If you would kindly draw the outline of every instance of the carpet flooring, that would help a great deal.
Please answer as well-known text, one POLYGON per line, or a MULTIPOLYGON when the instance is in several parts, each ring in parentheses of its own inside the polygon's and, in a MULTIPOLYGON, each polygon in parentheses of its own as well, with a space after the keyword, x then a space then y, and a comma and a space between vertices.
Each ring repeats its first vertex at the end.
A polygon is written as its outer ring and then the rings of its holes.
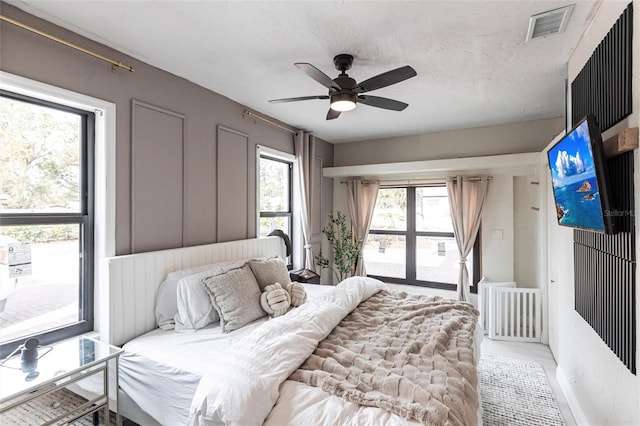
MULTIPOLYGON (((5 426, 27 426, 43 424, 58 416, 70 411, 84 403, 85 399, 64 388, 38 398, 30 402, 12 409, 7 412, 0 415, 0 425, 5 426)), ((93 426, 93 415, 90 414, 70 424, 76 426, 93 426)), ((115 426, 115 415, 112 413, 110 417, 110 426, 115 426)), ((104 425, 102 409, 99 413, 99 424, 104 425)))

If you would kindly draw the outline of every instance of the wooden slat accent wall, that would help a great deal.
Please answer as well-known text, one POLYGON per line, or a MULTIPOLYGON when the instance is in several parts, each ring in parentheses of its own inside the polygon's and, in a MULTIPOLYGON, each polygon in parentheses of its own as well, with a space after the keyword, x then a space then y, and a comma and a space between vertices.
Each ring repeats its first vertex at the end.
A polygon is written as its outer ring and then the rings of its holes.
POLYGON ((574 230, 575 309, 590 325, 609 347, 632 372, 636 373, 636 327, 635 296, 636 286, 635 263, 636 257, 633 172, 634 174, 634 152, 628 152, 608 160, 608 182, 615 210, 608 212, 615 217, 615 225, 620 232, 610 235, 581 230, 574 230))
POLYGON ((571 84, 572 112, 572 125, 576 124, 585 116, 590 113, 595 114, 602 132, 632 113, 632 2, 628 6, 616 23, 598 46, 583 68, 571 84))
MULTIPOLYGON (((636 258, 634 196, 634 155, 632 150, 607 160, 609 190, 612 200, 612 211, 604 213, 613 215, 617 233, 612 236, 583 230, 574 230, 575 309, 590 325, 630 371, 636 374, 636 294, 636 258)), ((632 113, 631 94, 633 11, 632 2, 626 9, 599 45, 571 85, 571 115, 573 126, 589 113, 596 115, 602 132, 632 113)))

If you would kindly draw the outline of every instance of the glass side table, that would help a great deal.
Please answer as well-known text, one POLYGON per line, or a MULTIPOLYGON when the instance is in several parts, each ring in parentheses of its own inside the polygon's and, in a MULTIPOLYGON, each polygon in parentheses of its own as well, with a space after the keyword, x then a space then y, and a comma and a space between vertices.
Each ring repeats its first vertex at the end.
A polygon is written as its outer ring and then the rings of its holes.
POLYGON ((56 413, 42 421, 41 425, 68 424, 89 414, 103 410, 106 425, 108 423, 110 409, 115 413, 116 423, 120 424, 118 393, 118 381, 119 357, 123 350, 102 342, 82 336, 77 336, 52 345, 39 348, 39 358, 29 365, 21 364, 20 353, 4 361, 0 369, 0 417, 11 410, 75 383, 86 380, 102 380, 102 392, 97 394, 89 400, 60 414, 56 413), (115 380, 114 404, 110 407, 109 394, 110 380, 115 380), (110 373, 110 361, 113 361, 115 370, 110 373))

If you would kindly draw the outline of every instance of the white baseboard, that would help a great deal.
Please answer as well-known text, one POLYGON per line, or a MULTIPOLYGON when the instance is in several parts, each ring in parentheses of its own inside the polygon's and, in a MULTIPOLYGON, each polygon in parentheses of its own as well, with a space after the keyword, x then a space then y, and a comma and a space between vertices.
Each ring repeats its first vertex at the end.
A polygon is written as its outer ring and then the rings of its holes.
POLYGON ((572 413, 577 425, 580 426, 591 426, 587 419, 576 397, 573 392, 569 382, 567 378, 559 366, 556 369, 556 379, 560 388, 562 391, 572 413))

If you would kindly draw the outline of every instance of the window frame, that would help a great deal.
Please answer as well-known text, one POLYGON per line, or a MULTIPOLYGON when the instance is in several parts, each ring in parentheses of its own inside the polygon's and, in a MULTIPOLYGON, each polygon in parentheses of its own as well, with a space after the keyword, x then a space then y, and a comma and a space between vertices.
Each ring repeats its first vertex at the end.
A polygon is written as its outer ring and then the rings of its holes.
MULTIPOLYGON (((432 186, 434 185, 417 185, 415 186, 405 186, 383 187, 379 189, 397 188, 406 190, 406 230, 395 230, 373 229, 368 230, 370 235, 387 235, 404 236, 406 244, 405 263, 405 278, 391 277, 378 275, 366 274, 370 277, 385 281, 390 283, 410 285, 448 290, 456 290, 456 284, 438 282, 421 280, 416 279, 417 273, 417 256, 416 252, 417 244, 417 237, 440 237, 455 238, 454 232, 428 231, 416 231, 416 188, 421 187, 432 186)), ((477 293, 478 287, 477 285, 481 278, 481 254, 480 250, 481 242, 481 226, 472 250, 473 266, 471 273, 471 293, 477 293)))
MULTIPOLYGON (((256 195, 257 217, 257 222, 256 235, 260 235, 260 218, 283 217, 288 218, 289 230, 283 230, 289 237, 290 241, 294 242, 295 230, 294 197, 294 177, 295 159, 292 155, 266 147, 258 145, 257 150, 256 179, 256 195), (260 204, 260 161, 263 159, 278 162, 288 165, 288 186, 287 190, 288 202, 288 211, 262 211, 260 204)), ((292 244, 292 253, 287 259, 287 266, 289 270, 293 269, 293 263, 294 255, 296 251, 295 244, 292 244)))
POLYGON ((76 213, 3 213, 0 209, 0 221, 3 226, 15 226, 75 224, 79 225, 79 263, 79 319, 75 322, 49 330, 0 343, 0 357, 4 357, 17 348, 26 338, 37 337, 42 344, 50 344, 74 336, 92 331, 94 327, 94 296, 95 292, 94 271, 95 190, 95 160, 96 118, 94 112, 40 98, 35 94, 31 96, 0 88, 0 96, 44 107, 77 114, 81 117, 80 162, 81 160, 80 211, 76 213))

